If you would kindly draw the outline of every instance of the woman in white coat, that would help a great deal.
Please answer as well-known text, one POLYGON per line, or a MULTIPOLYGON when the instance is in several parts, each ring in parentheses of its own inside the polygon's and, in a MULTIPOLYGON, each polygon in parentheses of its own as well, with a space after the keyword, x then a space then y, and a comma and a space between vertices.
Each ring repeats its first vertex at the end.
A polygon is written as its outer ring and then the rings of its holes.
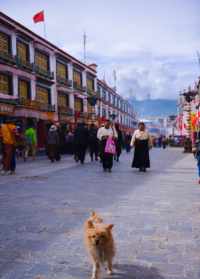
POLYGON ((132 164, 132 168, 138 168, 139 170, 140 171, 145 172, 146 170, 146 168, 150 168, 150 162, 149 153, 149 149, 152 147, 151 138, 149 134, 146 130, 145 124, 142 122, 141 121, 138 125, 138 128, 134 133, 131 140, 131 144, 130 145, 135 148, 134 151, 134 155, 132 164))
POLYGON ((103 167, 103 168, 105 172, 107 171, 111 172, 113 164, 113 154, 107 153, 105 152, 105 148, 108 137, 112 137, 113 139, 117 139, 117 135, 118 136, 115 128, 109 120, 107 120, 104 126, 104 127, 99 128, 97 133, 97 137, 100 142, 100 150, 103 167))

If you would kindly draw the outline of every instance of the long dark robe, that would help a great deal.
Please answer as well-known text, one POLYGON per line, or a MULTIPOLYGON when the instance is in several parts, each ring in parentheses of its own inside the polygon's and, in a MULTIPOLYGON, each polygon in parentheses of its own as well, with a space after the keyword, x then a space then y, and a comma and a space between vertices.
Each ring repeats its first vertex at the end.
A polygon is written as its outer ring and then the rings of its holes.
POLYGON ((83 124, 79 124, 75 131, 74 138, 75 156, 75 160, 79 161, 80 159, 81 163, 84 163, 86 152, 88 144, 88 130, 83 124))
POLYGON ((122 151, 123 143, 123 136, 121 130, 117 130, 118 136, 118 138, 116 140, 116 157, 119 159, 120 156, 122 151))
POLYGON ((132 168, 150 168, 149 148, 149 143, 148 139, 144 140, 135 139, 135 147, 134 156, 132 164, 132 168))
POLYGON ((112 169, 113 165, 113 154, 105 153, 105 148, 107 140, 105 139, 101 141, 101 145, 102 159, 103 168, 106 169, 112 169))
POLYGON ((89 139, 88 144, 89 142, 89 149, 91 158, 93 161, 93 157, 95 154, 95 159, 98 159, 99 147, 99 145, 97 137, 97 129, 95 128, 90 128, 89 133, 89 139))

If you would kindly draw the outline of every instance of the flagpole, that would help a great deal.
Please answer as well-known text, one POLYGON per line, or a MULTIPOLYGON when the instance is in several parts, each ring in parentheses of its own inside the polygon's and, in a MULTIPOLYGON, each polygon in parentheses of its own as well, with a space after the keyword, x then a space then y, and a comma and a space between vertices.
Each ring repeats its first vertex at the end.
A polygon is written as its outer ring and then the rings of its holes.
POLYGON ((43 26, 44 36, 47 40, 46 26, 45 20, 44 22, 43 20, 43 26))

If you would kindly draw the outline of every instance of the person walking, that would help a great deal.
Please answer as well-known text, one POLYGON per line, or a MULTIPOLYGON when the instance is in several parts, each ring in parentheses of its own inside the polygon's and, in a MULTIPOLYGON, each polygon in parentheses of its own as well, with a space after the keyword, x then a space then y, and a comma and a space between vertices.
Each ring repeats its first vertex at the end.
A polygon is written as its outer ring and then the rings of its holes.
POLYGON ((196 160, 197 160, 198 175, 199 179, 198 182, 200 185, 200 140, 198 135, 198 138, 196 140, 192 149, 192 151, 196 160))
POLYGON ((150 161, 149 154, 149 150, 152 146, 151 139, 149 134, 146 130, 145 124, 142 122, 141 121, 138 125, 138 128, 134 133, 131 140, 131 146, 135 148, 134 153, 133 161, 132 164, 132 168, 138 168, 139 170, 140 171, 145 172, 146 170, 146 168, 150 168, 150 161))
POLYGON ((93 124, 91 124, 89 131, 89 148, 91 160, 92 161, 94 160, 94 156, 95 156, 95 160, 98 161, 98 144, 97 133, 97 129, 95 125, 93 124))
POLYGON ((125 136, 125 148, 127 153, 129 153, 131 149, 130 145, 131 141, 131 137, 132 138, 130 134, 128 132, 125 136))
POLYGON ((118 163, 119 161, 119 160, 122 150, 124 142, 122 132, 120 129, 119 124, 115 124, 116 131, 118 136, 116 140, 116 153, 115 158, 118 163))
POLYGON ((25 130, 26 146, 26 156, 24 157, 28 158, 29 154, 31 154, 33 160, 35 160, 36 152, 37 142, 37 138, 36 131, 33 124, 32 124, 25 130))
POLYGON ((163 136, 162 139, 162 147, 164 150, 167 146, 167 140, 166 136, 163 136))
POLYGON ((116 150, 115 141, 116 140, 118 136, 115 127, 111 123, 108 119, 103 127, 99 128, 98 132, 97 133, 97 138, 99 139, 101 147, 101 153, 103 169, 106 173, 106 171, 110 172, 112 171, 113 163, 113 155, 114 155, 116 150), (110 149, 110 151, 108 153, 107 147, 111 148, 110 149), (108 146, 109 144, 110 146, 110 147, 108 146), (112 150, 113 148, 113 152, 112 150))
POLYGON ((58 160, 59 146, 59 137, 58 130, 56 126, 57 125, 51 125, 48 132, 47 139, 47 144, 48 156, 52 163, 56 160, 56 161, 60 161, 58 160))
POLYGON ((85 125, 85 123, 78 123, 77 127, 75 130, 74 136, 75 154, 75 158, 76 162, 81 162, 81 164, 84 164, 86 152, 88 145, 88 130, 85 125))
POLYGON ((66 133, 65 140, 65 144, 66 148, 65 149, 67 154, 72 154, 70 155, 74 154, 74 133, 72 129, 70 128, 66 133))
POLYGON ((15 146, 16 142, 15 138, 16 134, 16 126, 12 120, 11 118, 8 118, 4 124, 1 124, 1 134, 3 146, 3 157, 2 161, 3 165, 2 174, 14 174, 15 172, 16 165, 15 154, 15 146))

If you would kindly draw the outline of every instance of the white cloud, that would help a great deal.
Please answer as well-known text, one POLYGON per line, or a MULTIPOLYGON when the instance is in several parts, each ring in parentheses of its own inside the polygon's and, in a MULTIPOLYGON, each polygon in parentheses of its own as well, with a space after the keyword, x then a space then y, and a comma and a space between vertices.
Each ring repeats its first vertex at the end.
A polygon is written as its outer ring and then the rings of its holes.
POLYGON ((171 97, 175 98, 178 91, 186 87, 194 81, 199 74, 199 70, 195 54, 196 50, 200 48, 199 28, 200 24, 199 16, 200 4, 199 0, 153 0, 149 1, 145 0, 84 0, 70 1, 62 0, 52 1, 36 0, 28 3, 24 0, 19 1, 15 0, 1 0, 1 10, 43 36, 43 30, 42 25, 37 25, 33 24, 32 19, 33 14, 41 9, 45 10, 47 30, 49 40, 67 51, 81 60, 83 56, 82 36, 85 29, 88 36, 87 50, 88 62, 96 62, 99 66, 99 74, 101 78, 106 73, 107 81, 113 85, 113 69, 117 69, 118 81, 118 87, 122 94, 127 95, 131 87, 137 96, 143 98, 149 93, 154 97, 171 97))

